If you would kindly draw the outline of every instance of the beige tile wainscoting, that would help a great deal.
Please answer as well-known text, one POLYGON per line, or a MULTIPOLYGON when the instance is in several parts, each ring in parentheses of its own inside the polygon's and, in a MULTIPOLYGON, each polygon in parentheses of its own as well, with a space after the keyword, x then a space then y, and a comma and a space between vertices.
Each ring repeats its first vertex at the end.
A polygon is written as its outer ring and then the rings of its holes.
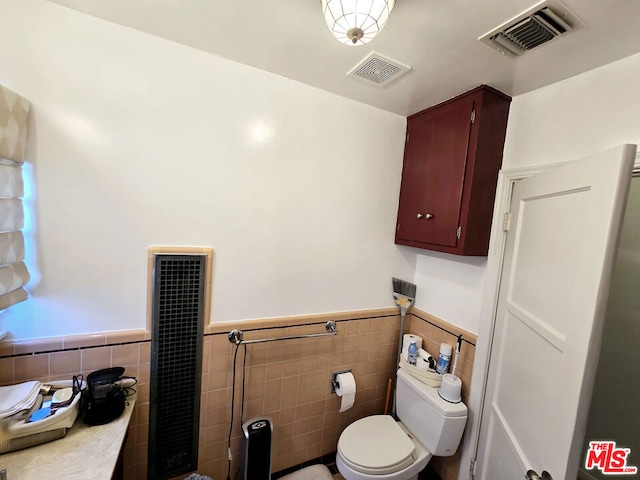
POLYGON ((39 380, 44 382, 71 378, 80 373, 85 376, 96 370, 113 366, 125 366, 125 374, 137 377, 137 398, 130 422, 124 451, 125 479, 146 479, 146 469, 149 403, 150 357, 150 338, 143 329, 134 331, 40 339, 21 342, 0 342, 0 386, 31 380, 39 380))
MULTIPOLYGON (((405 325, 405 332, 417 335, 423 338, 423 348, 437 358, 441 343, 449 343, 455 349, 458 335, 463 335, 463 341, 456 368, 456 375, 462 379, 462 401, 468 405, 469 396, 477 336, 422 311, 415 309, 407 317, 407 325, 405 325)), ((454 480, 458 478, 462 450, 460 446, 456 453, 449 457, 435 457, 430 461, 430 465, 443 480, 454 480)), ((453 365, 453 356, 450 364, 453 365)))
MULTIPOLYGON (((266 414, 273 420, 273 472, 279 471, 335 451, 339 435, 347 425, 364 416, 383 412, 388 382, 394 375, 400 319, 396 308, 214 324, 207 326, 204 339, 200 423, 199 472, 215 478, 227 478, 227 440, 232 407, 233 361, 236 356, 236 393, 231 447, 233 453, 232 476, 238 468, 241 445, 241 391, 246 348, 245 384, 243 420, 266 414), (242 345, 235 356, 236 346, 227 339, 228 331, 237 328, 244 330, 245 340, 323 332, 327 320, 337 321, 338 336, 301 339, 242 345), (350 410, 339 414, 340 398, 330 392, 331 373, 351 368, 357 383, 356 403, 350 410)), ((148 331, 132 331, 16 342, 0 342, 0 386, 33 379, 44 381, 69 378, 79 373, 86 375, 97 369, 123 365, 126 374, 138 377, 138 397, 132 417, 124 452, 124 475, 126 480, 146 480, 148 435, 150 360, 150 339, 148 331)), ((468 399, 476 337, 417 309, 407 316, 405 332, 420 335, 428 351, 437 355, 441 341, 455 345, 456 336, 462 333, 465 339, 456 372, 463 379, 463 399, 468 399)), ((454 457, 432 459, 432 466, 444 480, 456 479, 461 455, 459 451, 454 457)))

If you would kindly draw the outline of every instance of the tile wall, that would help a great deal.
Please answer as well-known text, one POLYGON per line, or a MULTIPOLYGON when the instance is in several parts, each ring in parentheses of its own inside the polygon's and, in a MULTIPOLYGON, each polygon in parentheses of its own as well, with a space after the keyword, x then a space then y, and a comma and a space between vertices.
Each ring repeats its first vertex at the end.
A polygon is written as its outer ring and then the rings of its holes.
POLYGON ((148 432, 150 361, 150 342, 144 330, 115 333, 32 340, 25 342, 0 342, 0 385, 12 384, 30 380, 39 380, 44 382, 56 380, 69 380, 79 373, 85 376, 96 370, 113 366, 125 366, 125 375, 134 376, 138 379, 136 404, 132 415, 124 452, 125 478, 133 479, 137 478, 146 480, 146 456, 148 432))
MULTIPOLYGON (((273 472, 279 471, 335 451, 339 435, 347 425, 364 416, 383 412, 385 408, 388 380, 394 377, 400 319, 396 309, 377 310, 209 325, 204 337, 199 472, 215 478, 226 478, 228 466, 227 455, 227 439, 232 410, 233 364, 236 357, 234 420, 231 445, 234 458, 231 467, 232 475, 236 473, 241 447, 241 393, 243 366, 246 349, 244 412, 244 421, 258 415, 267 415, 273 420, 273 472), (240 328, 246 333, 244 340, 323 332, 326 320, 337 321, 338 336, 251 344, 239 347, 237 357, 234 346, 226 336, 231 329, 240 328), (355 406, 339 414, 340 398, 330 392, 331 373, 351 368, 358 384, 355 406)), ((150 360, 150 335, 142 330, 121 333, 36 340, 22 343, 0 342, 0 385, 35 379, 44 381, 70 378, 77 373, 87 375, 93 371, 111 366, 125 366, 125 374, 138 377, 138 396, 124 450, 124 475, 126 480, 146 480, 148 433, 150 360)), ((463 379, 463 400, 468 399, 476 337, 421 311, 414 311, 406 317, 405 332, 422 336, 427 351, 437 355, 440 343, 445 341, 454 345, 458 333, 465 337, 456 372, 463 379)), ((444 480, 456 479, 461 455, 459 450, 453 457, 432 459, 431 465, 444 480)))
MULTIPOLYGON (((232 477, 237 468, 241 443, 239 387, 242 383, 242 365, 246 348, 244 421, 261 414, 271 417, 274 426, 272 470, 276 472, 335 451, 339 435, 346 426, 357 419, 384 410, 388 379, 393 377, 397 347, 399 320, 396 310, 286 319, 289 325, 278 325, 281 320, 248 323, 240 326, 233 324, 230 328, 241 328, 245 333, 245 340, 324 332, 324 325, 327 320, 336 320, 338 336, 250 344, 240 347, 237 355, 235 420, 232 435, 232 477), (356 404, 349 410, 339 414, 340 397, 330 393, 332 372, 352 369, 357 385, 356 404)), ((233 360, 236 348, 227 338, 228 329, 216 325, 216 332, 206 336, 205 350, 208 354, 208 364, 203 365, 203 402, 201 428, 205 446, 200 458, 201 470, 214 478, 225 478, 227 474, 227 438, 230 419, 233 378, 233 360)))
MULTIPOLYGON (((462 381, 462 401, 468 405, 469 395, 477 337, 470 333, 419 310, 414 309, 407 317, 407 324, 404 332, 417 335, 423 338, 423 347, 436 358, 442 343, 449 343, 455 349, 458 335, 463 335, 463 340, 456 368, 456 374, 462 381)), ((454 480, 458 478, 462 448, 458 448, 457 453, 449 457, 435 457, 430 462, 431 468, 444 480, 454 480)), ((452 357, 450 365, 454 363, 452 357)))

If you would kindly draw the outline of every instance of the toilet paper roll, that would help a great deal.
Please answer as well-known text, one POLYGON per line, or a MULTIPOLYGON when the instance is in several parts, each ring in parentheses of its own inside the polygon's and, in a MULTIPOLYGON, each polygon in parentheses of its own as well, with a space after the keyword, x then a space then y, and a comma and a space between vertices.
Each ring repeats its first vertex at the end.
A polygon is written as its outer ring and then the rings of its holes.
POLYGON ((427 361, 430 357, 433 358, 427 351, 421 348, 418 351, 418 356, 421 358, 427 359, 427 361))
POLYGON ((416 335, 408 334, 404 334, 403 337, 403 346, 402 350, 405 352, 409 352, 408 351, 409 344, 412 338, 415 338, 416 342, 416 345, 418 349, 422 348, 423 343, 423 339, 420 337, 416 335))
POLYGON ((336 376, 336 386, 335 390, 337 395, 341 398, 341 404, 339 412, 344 412, 354 405, 356 390, 356 384, 354 376, 351 372, 344 372, 346 373, 341 373, 336 376))

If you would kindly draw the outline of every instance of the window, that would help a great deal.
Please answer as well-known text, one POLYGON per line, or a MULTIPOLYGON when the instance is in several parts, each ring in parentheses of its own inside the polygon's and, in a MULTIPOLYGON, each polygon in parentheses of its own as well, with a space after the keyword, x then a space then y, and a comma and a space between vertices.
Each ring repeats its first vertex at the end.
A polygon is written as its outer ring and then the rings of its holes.
POLYGON ((23 233, 24 217, 22 199, 24 192, 22 173, 27 134, 27 121, 31 103, 14 92, 0 85, 0 310, 27 299, 27 293, 23 288, 30 279, 24 260, 25 250, 23 233))

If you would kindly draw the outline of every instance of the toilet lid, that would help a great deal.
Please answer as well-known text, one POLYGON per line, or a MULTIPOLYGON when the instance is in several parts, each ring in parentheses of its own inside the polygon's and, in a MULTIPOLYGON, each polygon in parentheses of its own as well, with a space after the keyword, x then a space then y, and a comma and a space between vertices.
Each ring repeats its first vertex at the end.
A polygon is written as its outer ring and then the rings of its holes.
POLYGON ((379 474, 393 473, 403 469, 410 465, 414 460, 415 445, 406 432, 401 429, 390 415, 375 415, 360 419, 347 427, 340 436, 338 443, 338 448, 343 459, 354 469, 364 473, 379 474))

